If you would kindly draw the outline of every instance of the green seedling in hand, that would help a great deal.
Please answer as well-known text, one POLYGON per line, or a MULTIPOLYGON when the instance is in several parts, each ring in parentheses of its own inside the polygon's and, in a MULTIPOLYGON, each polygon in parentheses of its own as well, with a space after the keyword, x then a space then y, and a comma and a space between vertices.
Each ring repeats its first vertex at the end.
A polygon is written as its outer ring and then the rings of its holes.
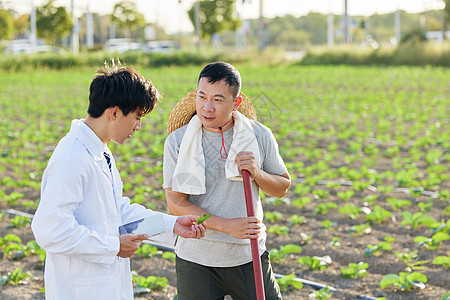
POLYGON ((212 216, 209 214, 204 214, 203 216, 198 218, 197 224, 201 224, 204 220, 205 221, 210 217, 212 216))

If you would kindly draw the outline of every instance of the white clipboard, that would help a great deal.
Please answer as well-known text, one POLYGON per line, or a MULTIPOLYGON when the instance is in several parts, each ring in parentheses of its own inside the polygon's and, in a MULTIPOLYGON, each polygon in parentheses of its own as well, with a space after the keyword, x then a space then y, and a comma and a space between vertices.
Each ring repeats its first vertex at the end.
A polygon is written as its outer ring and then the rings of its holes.
POLYGON ((156 235, 166 231, 165 223, 162 214, 157 214, 144 218, 144 220, 138 224, 138 227, 134 230, 131 232, 134 234, 147 234, 150 236, 156 235))

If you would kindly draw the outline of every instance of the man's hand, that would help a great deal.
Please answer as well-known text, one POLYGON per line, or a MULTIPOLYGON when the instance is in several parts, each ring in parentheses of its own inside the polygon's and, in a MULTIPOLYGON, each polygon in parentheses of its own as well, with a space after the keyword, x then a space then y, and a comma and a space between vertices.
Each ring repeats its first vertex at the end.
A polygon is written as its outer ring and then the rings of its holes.
POLYGON ((150 236, 147 234, 136 234, 138 235, 130 234, 124 234, 126 235, 121 235, 119 236, 120 244, 120 249, 117 255, 118 256, 123 258, 127 258, 131 257, 140 246, 143 240, 147 239, 150 236))
POLYGON ((252 178, 255 179, 259 177, 260 175, 261 170, 258 166, 256 162, 256 160, 253 153, 249 151, 240 151, 236 156, 235 161, 237 162, 239 170, 242 171, 242 170, 246 170, 250 172, 252 178))
POLYGON ((226 233, 234 237, 241 239, 255 239, 259 238, 259 235, 261 231, 261 227, 260 222, 256 217, 247 217, 243 218, 238 218, 228 219, 226 222, 226 233))
POLYGON ((206 222, 202 222, 201 224, 197 224, 198 216, 185 215, 187 216, 182 216, 178 217, 173 230, 174 233, 184 238, 194 238, 198 239, 204 237, 206 229, 206 222))

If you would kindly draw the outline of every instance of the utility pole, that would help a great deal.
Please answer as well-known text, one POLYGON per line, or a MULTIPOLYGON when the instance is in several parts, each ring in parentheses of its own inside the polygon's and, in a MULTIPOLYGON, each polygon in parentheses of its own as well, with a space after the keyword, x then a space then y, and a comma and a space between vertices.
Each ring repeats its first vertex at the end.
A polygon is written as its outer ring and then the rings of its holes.
POLYGON ((265 43, 264 35, 265 36, 264 30, 264 26, 263 7, 263 0, 260 0, 259 3, 259 32, 258 45, 258 49, 260 52, 264 49, 265 43))
POLYGON ((395 37, 397 41, 397 46, 400 42, 401 36, 400 24, 401 26, 401 14, 400 10, 397 10, 395 13, 395 18, 394 22, 395 30, 395 37))
POLYGON ((34 0, 31 0, 31 4, 30 23, 30 40, 33 47, 35 47, 37 44, 37 36, 36 17, 36 8, 34 4, 34 0))
POLYGON ((329 0, 329 12, 327 20, 327 43, 328 47, 332 47, 334 44, 334 16, 332 13, 331 4, 331 0, 329 0))
POLYGON ((201 46, 201 33, 200 14, 200 0, 196 0, 194 8, 195 26, 196 33, 197 39, 197 47, 200 48, 201 46))
POLYGON ((94 36, 93 23, 93 19, 92 14, 90 10, 90 3, 89 1, 87 5, 86 22, 86 45, 88 49, 89 49, 93 48, 94 44, 94 36))
POLYGON ((347 0, 344 0, 344 43, 348 43, 349 41, 348 35, 349 31, 348 24, 348 17, 347 4, 347 0))
POLYGON ((78 54, 79 52, 79 41, 77 23, 78 23, 75 16, 74 7, 74 0, 71 0, 71 11, 72 25, 72 29, 70 43, 71 49, 74 54, 78 54))

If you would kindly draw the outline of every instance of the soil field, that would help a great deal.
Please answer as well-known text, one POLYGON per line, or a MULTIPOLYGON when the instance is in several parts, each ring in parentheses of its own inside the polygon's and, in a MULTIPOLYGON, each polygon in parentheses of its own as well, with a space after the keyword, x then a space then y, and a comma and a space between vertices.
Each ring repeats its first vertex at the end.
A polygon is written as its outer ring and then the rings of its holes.
MULTIPOLYGON (((284 300, 305 299, 313 296, 319 299, 445 299, 450 296, 450 207, 450 173, 448 168, 450 159, 450 70, 441 68, 371 67, 266 67, 254 68, 238 66, 243 79, 243 91, 253 102, 260 121, 272 129, 278 141, 281 153, 292 177, 292 184, 286 197, 279 199, 262 196, 268 235, 267 245, 275 273, 308 280, 330 288, 328 294, 306 283, 298 290, 286 276, 281 282, 284 300), (416 278, 400 285, 388 284, 383 288, 379 286, 387 274, 399 275, 403 272, 416 278), (361 262, 369 264, 364 269, 350 272, 355 278, 343 277, 343 270, 361 262)), ((39 200, 40 180, 49 157, 59 139, 68 131, 71 119, 84 117, 86 113, 88 87, 94 70, 72 70, 8 74, 0 74, 0 276, 5 284, 0 285, 0 299, 45 299, 42 292, 44 264, 32 242, 34 238, 27 220, 7 212, 10 208, 33 215, 39 200), (15 281, 11 274, 17 268, 31 276, 15 281), (20 237, 20 242, 7 240, 8 233, 20 237)), ((152 80, 165 96, 153 113, 144 118, 144 129, 123 145, 110 144, 124 182, 124 195, 155 210, 167 211, 162 184, 162 155, 167 117, 175 103, 195 86, 200 67, 137 69, 152 80)), ((132 269, 138 277, 156 276, 167 280, 167 284, 154 284, 149 292, 136 294, 136 299, 173 299, 176 294, 176 278, 173 260, 154 248, 135 255, 131 260, 132 269)))

